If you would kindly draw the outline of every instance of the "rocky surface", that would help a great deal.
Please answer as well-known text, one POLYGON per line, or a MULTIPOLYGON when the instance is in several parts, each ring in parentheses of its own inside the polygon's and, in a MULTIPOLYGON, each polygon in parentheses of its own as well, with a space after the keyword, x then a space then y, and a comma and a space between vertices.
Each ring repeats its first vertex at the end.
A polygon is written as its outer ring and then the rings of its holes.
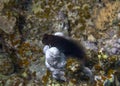
POLYGON ((105 44, 104 50, 105 50, 107 54, 112 55, 120 55, 120 39, 109 39, 111 40, 107 40, 105 44))
POLYGON ((4 53, 0 53, 0 74, 6 75, 10 75, 10 74, 14 73, 14 65, 11 60, 8 54, 4 53))
POLYGON ((52 86, 54 83, 54 86, 64 85, 68 85, 72 86, 76 85, 78 86, 85 85, 87 86, 88 82, 87 83, 88 78, 85 77, 78 68, 79 66, 77 62, 73 60, 68 60, 66 68, 69 68, 65 72, 69 82, 65 83, 57 82, 53 80, 45 65, 45 59, 44 54, 42 50, 44 46, 41 41, 42 37, 45 33, 53 34, 56 32, 61 32, 71 38, 75 40, 79 43, 82 42, 86 50, 89 59, 88 64, 90 68, 96 76, 101 77, 95 80, 95 86, 102 86, 105 80, 109 84, 114 82, 109 82, 112 75, 116 77, 115 81, 116 81, 118 85, 119 77, 119 67, 115 68, 116 62, 118 65, 120 58, 120 12, 120 1, 110 0, 69 0, 65 1, 55 0, 57 1, 43 0, 0 0, 0 67, 0 85, 4 86, 16 86, 16 84, 20 86, 31 86, 33 85, 38 86, 43 85, 52 86), (82 79, 77 77, 82 75, 82 79), (75 69, 75 71, 71 71, 71 69, 75 69), (85 79, 83 81, 83 76, 85 79))

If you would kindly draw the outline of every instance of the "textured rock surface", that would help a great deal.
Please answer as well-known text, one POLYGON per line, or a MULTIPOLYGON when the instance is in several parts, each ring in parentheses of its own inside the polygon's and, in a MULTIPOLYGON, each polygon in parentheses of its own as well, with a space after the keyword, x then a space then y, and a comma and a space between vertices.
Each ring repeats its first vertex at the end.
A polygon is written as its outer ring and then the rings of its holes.
POLYGON ((44 59, 40 59, 38 60, 37 60, 33 62, 32 61, 30 66, 29 67, 29 71, 33 74, 35 74, 33 75, 37 78, 35 79, 41 80, 44 75, 46 71, 46 68, 43 62, 44 62, 44 59))
POLYGON ((120 39, 111 39, 105 42, 105 44, 104 50, 105 50, 107 54, 112 55, 120 55, 120 39))
POLYGON ((15 17, 11 17, 10 19, 6 16, 0 16, 0 29, 6 33, 8 34, 12 34, 15 30, 14 29, 16 21, 16 18, 15 17))
POLYGON ((9 75, 13 73, 14 71, 14 66, 10 58, 9 59, 9 55, 5 53, 0 53, 0 74, 9 75))
MULTIPOLYGON (((90 65, 90 68, 95 68, 94 74, 102 77, 95 82, 96 86, 102 86, 106 79, 110 79, 110 75, 114 75, 116 69, 119 70, 119 67, 114 70, 113 68, 120 55, 119 52, 119 42, 117 42, 120 37, 120 21, 119 23, 120 1, 118 0, 0 0, 0 35, 4 41, 0 40, 0 51, 4 51, 1 49, 3 48, 7 54, 7 52, 15 58, 10 58, 6 55, 1 54, 6 58, 0 58, 0 64, 5 65, 5 68, 1 67, 0 66, 1 74, 5 73, 9 76, 0 76, 0 85, 7 85, 16 86, 16 84, 21 86, 33 85, 37 86, 42 85, 47 86, 45 85, 52 86, 50 85, 58 86, 63 85, 76 86, 82 85, 87 86, 88 79, 84 82, 78 77, 80 72, 81 71, 76 71, 78 66, 74 65, 73 59, 69 64, 73 70, 70 75, 69 70, 64 71, 68 73, 68 83, 63 83, 53 82, 51 77, 49 73, 46 74, 45 59, 42 49, 43 49, 43 45, 41 41, 42 36, 46 33, 50 34, 54 34, 56 32, 62 32, 66 35, 74 39, 79 41, 78 44, 82 39, 86 49, 90 60, 87 65, 90 65), (19 65, 22 69, 23 74, 15 72, 12 74, 16 74, 16 76, 10 76, 14 69, 11 63, 11 59, 15 63, 19 65), (101 52, 101 48, 104 49, 105 52, 101 52), (108 72, 107 76, 104 75, 107 70, 108 72), (5 62, 10 65, 9 66, 3 63, 5 62), (5 45, 1 48, 2 43, 5 45), (46 83, 50 81, 49 85, 46 83), (22 37, 25 40, 21 40, 22 37), (75 74, 72 74, 74 70, 75 74), (31 77, 25 77, 29 75, 31 77), (9 68, 9 73, 8 71, 9 68)), ((83 80, 84 76, 83 75, 82 80, 83 80)))

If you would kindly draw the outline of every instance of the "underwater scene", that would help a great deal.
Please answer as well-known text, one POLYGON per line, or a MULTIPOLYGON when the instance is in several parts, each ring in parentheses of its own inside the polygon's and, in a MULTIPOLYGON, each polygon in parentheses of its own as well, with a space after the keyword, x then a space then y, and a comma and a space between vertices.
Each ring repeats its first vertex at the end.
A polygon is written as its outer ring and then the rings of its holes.
POLYGON ((0 0, 0 86, 120 86, 120 0, 0 0))

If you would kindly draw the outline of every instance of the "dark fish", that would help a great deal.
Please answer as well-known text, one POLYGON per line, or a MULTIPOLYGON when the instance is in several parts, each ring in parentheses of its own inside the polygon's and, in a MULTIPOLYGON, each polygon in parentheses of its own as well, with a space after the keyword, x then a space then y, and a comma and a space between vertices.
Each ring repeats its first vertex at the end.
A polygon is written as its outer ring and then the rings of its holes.
POLYGON ((82 45, 81 44, 79 45, 74 41, 73 40, 64 38, 64 37, 52 35, 44 34, 46 35, 44 35, 42 40, 43 44, 48 45, 50 45, 52 47, 56 47, 67 56, 73 57, 78 59, 83 60, 84 59, 85 61, 86 55, 86 54, 82 45))

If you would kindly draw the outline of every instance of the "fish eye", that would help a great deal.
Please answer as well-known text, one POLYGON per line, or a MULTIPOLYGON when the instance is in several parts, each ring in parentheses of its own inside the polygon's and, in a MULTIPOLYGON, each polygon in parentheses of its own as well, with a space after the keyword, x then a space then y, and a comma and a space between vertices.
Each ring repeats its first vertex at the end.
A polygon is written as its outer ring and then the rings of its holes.
POLYGON ((42 43, 45 44, 47 42, 49 34, 48 36, 48 34, 44 34, 42 39, 42 43))

